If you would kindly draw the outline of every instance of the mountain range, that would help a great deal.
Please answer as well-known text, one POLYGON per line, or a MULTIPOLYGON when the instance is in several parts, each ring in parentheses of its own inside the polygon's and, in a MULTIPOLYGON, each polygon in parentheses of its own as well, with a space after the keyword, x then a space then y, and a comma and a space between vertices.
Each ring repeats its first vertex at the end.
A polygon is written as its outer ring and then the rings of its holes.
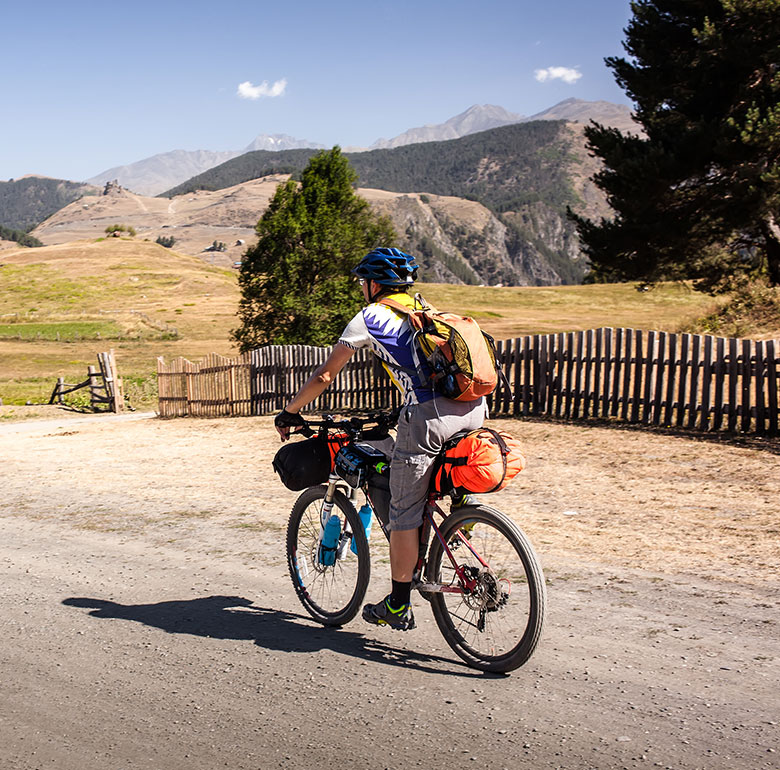
MULTIPOLYGON (((585 101, 571 98, 563 101, 544 111, 528 117, 513 113, 495 105, 474 105, 443 123, 412 128, 391 139, 378 139, 368 148, 344 148, 351 152, 393 148, 419 143, 454 139, 501 126, 538 120, 562 120, 585 123, 591 120, 627 131, 639 131, 638 126, 633 122, 629 107, 602 101, 585 101)), ((116 180, 122 187, 143 195, 157 195, 227 161, 246 153, 260 150, 281 151, 296 149, 321 149, 324 145, 314 142, 277 134, 272 135, 262 134, 242 150, 215 151, 205 150, 188 151, 176 150, 160 154, 129 164, 111 168, 87 180, 88 184, 101 185, 116 180)))
MULTIPOLYGON (((580 282, 587 269, 567 208, 594 219, 611 214, 605 198, 591 180, 599 165, 587 150, 582 123, 588 119, 638 133, 627 107, 608 103, 568 100, 528 119, 491 105, 474 106, 441 125, 410 129, 392 140, 377 140, 397 146, 353 150, 345 153, 360 179, 360 192, 375 208, 391 217, 398 236, 398 245, 420 257, 425 281, 521 285, 549 285, 580 282), (458 138, 434 139, 455 134, 458 138)), ((175 250, 227 266, 240 259, 278 183, 301 172, 317 149, 312 143, 283 136, 260 136, 242 151, 222 153, 167 152, 125 168, 154 179, 156 191, 174 174, 187 179, 158 197, 143 196, 122 185, 102 180, 118 178, 114 168, 94 178, 103 188, 36 176, 0 183, 0 225, 20 231, 37 226, 31 234, 47 245, 103 236, 106 227, 119 222, 132 226, 142 239, 175 238, 175 250), (213 242, 226 243, 226 251, 212 251, 213 242), (211 167, 192 176, 203 164, 211 167)))
MULTIPOLYGON (((592 218, 610 214, 603 196, 591 181, 597 163, 587 152, 582 125, 559 120, 516 123, 444 141, 430 142, 346 154, 361 182, 359 193, 377 210, 389 216, 399 237, 396 244, 420 258, 423 280, 450 283, 522 285, 549 285, 580 282, 587 268, 572 224, 566 215, 567 206, 592 218)), ((216 265, 228 266, 239 260, 255 236, 255 226, 279 183, 304 169, 315 149, 247 152, 197 176, 158 197, 144 197, 110 182, 96 195, 82 198, 58 210, 31 233, 46 245, 103 237, 106 227, 119 222, 134 229, 141 240, 174 239, 176 251, 197 256, 216 265), (226 250, 214 252, 211 246, 222 243, 226 250)))
POLYGON ((116 181, 123 187, 143 195, 156 195, 177 184, 242 154, 259 150, 278 151, 301 148, 319 149, 325 146, 319 144, 281 134, 269 135, 263 134, 258 136, 242 150, 228 151, 198 150, 194 151, 176 150, 160 154, 126 165, 111 168, 87 180, 88 184, 103 186, 110 181, 116 181))

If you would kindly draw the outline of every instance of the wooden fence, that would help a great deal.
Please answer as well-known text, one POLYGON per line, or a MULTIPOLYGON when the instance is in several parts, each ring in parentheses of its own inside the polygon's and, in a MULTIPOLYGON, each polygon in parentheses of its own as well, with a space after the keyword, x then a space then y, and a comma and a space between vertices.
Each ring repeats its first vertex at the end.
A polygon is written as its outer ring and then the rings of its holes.
POLYGON ((252 366, 249 354, 232 359, 210 353, 204 360, 197 364, 182 358, 177 358, 167 365, 161 357, 157 361, 159 416, 164 417, 187 416, 248 416, 254 414, 251 375, 252 366))
MULTIPOLYGON (((491 415, 542 416, 565 419, 607 418, 625 422, 706 431, 724 431, 778 435, 779 343, 638 330, 605 328, 587 331, 522 337, 498 342, 499 358, 512 390, 502 386, 490 397, 491 415)), ((329 349, 304 346, 268 346, 234 360, 211 356, 199 366, 179 358, 168 367, 159 358, 160 416, 195 415, 270 414, 279 411, 329 353, 329 349)), ((366 351, 358 351, 333 384, 312 406, 319 411, 333 411, 390 408, 398 405, 398 394, 376 358, 366 351)))
POLYGON ((97 354, 99 370, 92 366, 88 366, 87 379, 77 384, 66 383, 62 377, 58 378, 48 404, 52 404, 56 401, 60 404, 65 404, 64 396, 79 390, 89 388, 90 394, 90 404, 93 411, 104 411, 121 412, 124 408, 124 397, 122 387, 122 381, 118 374, 114 350, 97 354))

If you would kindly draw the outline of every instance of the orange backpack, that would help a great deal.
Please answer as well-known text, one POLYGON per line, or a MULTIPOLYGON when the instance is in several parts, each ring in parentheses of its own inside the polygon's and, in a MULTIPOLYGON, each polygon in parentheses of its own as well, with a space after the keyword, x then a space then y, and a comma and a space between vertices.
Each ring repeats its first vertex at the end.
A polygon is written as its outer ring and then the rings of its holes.
POLYGON ((412 348, 416 366, 415 372, 423 384, 430 382, 437 392, 456 401, 471 401, 490 394, 496 389, 499 375, 493 338, 483 332, 474 319, 450 313, 440 312, 430 305, 418 294, 414 300, 420 307, 410 308, 390 298, 381 298, 379 303, 406 314, 413 329, 412 348), (430 373, 422 367, 422 360, 427 362, 430 373))
POLYGON ((502 490, 525 466, 525 460, 518 441, 505 432, 484 427, 470 432, 464 431, 457 433, 445 443, 434 472, 434 489, 441 494, 487 493, 502 490))

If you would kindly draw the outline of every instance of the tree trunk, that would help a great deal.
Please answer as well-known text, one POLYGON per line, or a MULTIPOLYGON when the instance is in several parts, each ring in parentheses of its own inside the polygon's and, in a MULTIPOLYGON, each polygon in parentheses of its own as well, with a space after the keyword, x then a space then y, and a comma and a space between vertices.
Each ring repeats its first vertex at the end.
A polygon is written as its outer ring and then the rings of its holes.
POLYGON ((770 285, 775 286, 780 286, 780 228, 777 223, 774 216, 770 214, 767 220, 764 221, 763 226, 766 248, 767 270, 770 285))

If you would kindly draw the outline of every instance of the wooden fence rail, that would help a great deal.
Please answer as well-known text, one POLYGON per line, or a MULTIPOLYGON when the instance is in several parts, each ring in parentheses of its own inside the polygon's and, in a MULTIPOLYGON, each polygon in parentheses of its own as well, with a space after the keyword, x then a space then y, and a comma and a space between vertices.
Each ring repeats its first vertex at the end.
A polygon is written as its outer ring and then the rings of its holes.
MULTIPOLYGON (((628 329, 603 328, 579 332, 527 336, 498 342, 499 359, 512 389, 501 386, 490 398, 492 415, 543 416, 565 419, 607 418, 633 423, 707 431, 725 431, 778 435, 779 341, 757 341, 628 329)), ((306 346, 267 346, 233 360, 213 355, 197 365, 179 358, 168 366, 159 358, 160 416, 196 415, 271 414, 281 409, 331 350, 306 346)), ((398 393, 374 355, 359 350, 332 385, 314 404, 316 410, 329 411, 391 408, 399 404, 398 393)))

